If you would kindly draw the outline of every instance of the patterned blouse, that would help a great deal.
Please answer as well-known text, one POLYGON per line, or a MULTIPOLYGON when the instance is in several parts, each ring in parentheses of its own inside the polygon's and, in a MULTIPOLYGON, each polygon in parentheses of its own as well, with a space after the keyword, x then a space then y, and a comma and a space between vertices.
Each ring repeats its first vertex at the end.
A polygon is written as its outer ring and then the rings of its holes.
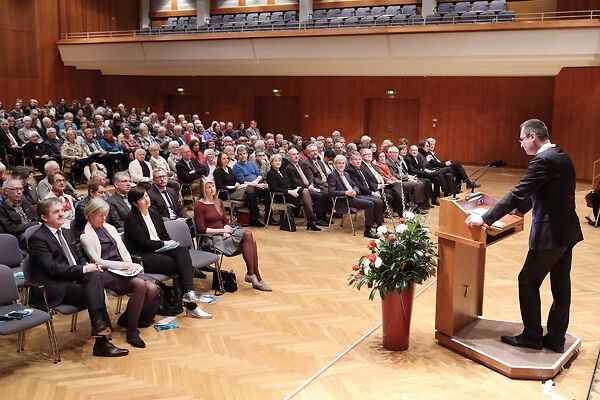
POLYGON ((84 158, 85 156, 84 151, 81 145, 80 146, 77 142, 73 143, 68 142, 70 141, 65 141, 61 147, 61 157, 64 159, 74 159, 75 157, 84 158))

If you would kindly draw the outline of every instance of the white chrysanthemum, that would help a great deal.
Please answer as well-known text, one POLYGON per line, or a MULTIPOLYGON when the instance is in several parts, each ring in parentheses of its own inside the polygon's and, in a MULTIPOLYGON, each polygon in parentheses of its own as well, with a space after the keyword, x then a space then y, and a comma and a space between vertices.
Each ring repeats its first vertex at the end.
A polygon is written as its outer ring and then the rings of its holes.
POLYGON ((399 234, 401 234, 405 232, 408 228, 409 227, 405 224, 401 224, 396 226, 396 232, 399 234))
POLYGON ((403 214, 403 217, 408 220, 413 219, 415 216, 415 214, 409 211, 405 211, 403 214))
POLYGON ((378 247, 381 241, 380 239, 376 239, 375 242, 376 246, 378 247))
POLYGON ((363 269, 364 275, 368 275, 370 272, 370 268, 367 264, 363 269))
POLYGON ((374 268, 379 268, 381 266, 382 262, 381 258, 379 257, 377 257, 374 263, 374 268))
POLYGON ((370 268, 370 263, 369 259, 365 257, 362 262, 362 265, 363 269, 367 269, 370 268))
POLYGON ((388 228, 384 225, 382 225, 377 228, 377 233, 380 234, 384 234, 388 232, 388 228))

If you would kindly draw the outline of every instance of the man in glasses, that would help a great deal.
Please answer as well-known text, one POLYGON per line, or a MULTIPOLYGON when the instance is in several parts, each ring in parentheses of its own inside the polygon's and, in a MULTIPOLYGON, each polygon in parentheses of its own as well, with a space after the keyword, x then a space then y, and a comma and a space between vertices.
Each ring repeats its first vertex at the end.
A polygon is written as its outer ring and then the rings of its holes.
POLYGON ((173 189, 167 186, 168 180, 168 175, 165 169, 159 167, 153 170, 153 184, 147 191, 148 194, 151 200, 151 204, 150 208, 160 214, 165 220, 174 220, 180 218, 186 219, 188 216, 180 201, 178 193, 173 189))
POLYGON ((529 241, 529 251, 522 269, 518 276, 521 314, 524 327, 523 332, 516 336, 502 336, 501 340, 509 345, 537 349, 547 348, 560 354, 564 352, 565 335, 568 325, 571 294, 570 275, 573 246, 583 239, 578 217, 575 210, 575 194, 576 176, 574 166, 571 159, 562 149, 551 143, 547 127, 541 120, 532 119, 522 123, 519 140, 520 145, 527 155, 533 156, 525 175, 515 187, 482 216, 471 214, 465 221, 468 226, 475 227, 485 224, 489 226, 505 215, 515 210, 523 214, 532 209, 532 223, 529 241), (539 288, 549 273, 554 304, 550 308, 547 324, 547 334, 543 336, 541 321, 541 304, 539 288))
POLYGON ((0 206, 0 225, 4 228, 4 232, 14 235, 19 241, 21 249, 27 249, 27 245, 22 235, 28 227, 38 224, 36 215, 30 204, 26 200, 22 199, 24 188, 20 179, 9 179, 2 188, 3 194, 5 200, 0 206))

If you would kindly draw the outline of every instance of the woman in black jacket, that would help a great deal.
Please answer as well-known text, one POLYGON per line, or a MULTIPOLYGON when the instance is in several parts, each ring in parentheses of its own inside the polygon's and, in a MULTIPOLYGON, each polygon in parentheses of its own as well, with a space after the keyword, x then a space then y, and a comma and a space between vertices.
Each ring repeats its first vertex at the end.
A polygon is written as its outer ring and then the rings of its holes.
MULTIPOLYGON (((271 193, 278 192, 284 194, 286 202, 295 205, 296 207, 303 206, 305 214, 307 218, 307 230, 320 231, 321 229, 317 227, 315 223, 316 219, 313 210, 312 198, 308 189, 300 187, 294 187, 287 177, 281 169, 282 161, 282 156, 279 154, 273 154, 270 159, 271 168, 267 174, 266 179, 271 193)), ((277 197, 273 200, 278 200, 277 197)))
MULTIPOLYGON (((179 285, 182 290, 184 302, 199 302, 201 298, 193 291, 193 271, 192 262, 188 249, 177 247, 169 250, 157 252, 158 249, 177 243, 171 239, 165 227, 162 217, 157 213, 149 209, 150 205, 150 199, 144 188, 138 187, 132 188, 128 195, 128 201, 132 205, 131 212, 124 220, 124 237, 127 248, 133 254, 141 256, 145 272, 169 275, 179 274, 179 285)), ((200 318, 212 318, 211 314, 206 313, 198 307, 192 310, 187 310, 185 315, 200 318)))

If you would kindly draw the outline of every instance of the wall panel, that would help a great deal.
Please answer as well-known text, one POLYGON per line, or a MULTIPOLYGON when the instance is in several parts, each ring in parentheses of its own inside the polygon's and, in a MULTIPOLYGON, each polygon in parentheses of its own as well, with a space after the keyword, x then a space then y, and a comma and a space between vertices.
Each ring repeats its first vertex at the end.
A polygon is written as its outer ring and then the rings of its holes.
POLYGON ((554 112, 553 121, 552 140, 568 152, 573 159, 579 178, 592 180, 592 166, 594 161, 600 158, 600 136, 597 131, 600 124, 600 113, 598 113, 598 104, 600 104, 600 67, 592 67, 588 68, 564 68, 555 79, 554 112))
MULTIPOLYGON (((254 101, 256 96, 273 96, 272 88, 281 89, 282 95, 300 98, 300 123, 302 136, 326 135, 337 128, 348 139, 357 138, 366 133, 366 98, 391 98, 385 94, 388 89, 397 90, 395 98, 414 99, 420 101, 419 120, 419 137, 436 136, 442 156, 455 160, 470 163, 484 163, 501 158, 514 166, 526 166, 529 160, 521 151, 518 144, 519 124, 529 118, 541 118, 551 125, 554 99, 554 78, 548 78, 382 77, 186 77, 147 77, 105 76, 103 82, 104 94, 110 103, 123 102, 128 106, 143 107, 150 104, 158 112, 178 110, 165 110, 164 96, 176 93, 176 87, 184 87, 187 94, 203 95, 203 109, 196 111, 207 126, 212 120, 248 121, 256 117, 254 101), (433 117, 438 119, 436 128, 431 127, 433 117)), ((377 140, 381 139, 378 133, 373 134, 377 140)))
POLYGON ((557 0, 557 11, 577 11, 592 10, 596 10, 600 9, 600 5, 598 0, 557 0))

